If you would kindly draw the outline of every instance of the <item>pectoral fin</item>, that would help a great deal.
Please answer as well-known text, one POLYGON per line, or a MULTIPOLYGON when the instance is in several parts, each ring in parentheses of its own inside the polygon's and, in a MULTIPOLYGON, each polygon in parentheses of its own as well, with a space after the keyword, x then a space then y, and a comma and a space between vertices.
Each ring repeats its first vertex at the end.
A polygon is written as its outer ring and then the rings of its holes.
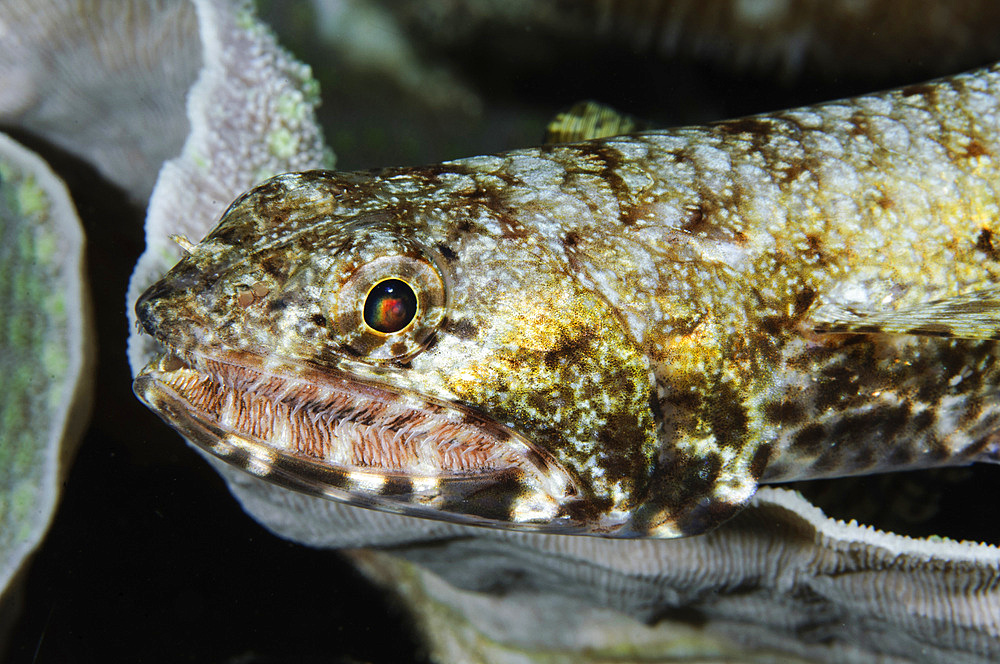
MULTIPOLYGON (((652 472, 643 503, 634 513, 630 526, 634 536, 657 537, 664 538, 695 535, 714 529, 743 509, 755 493, 773 449, 771 444, 750 436, 736 443, 715 435, 707 436, 685 450, 677 449, 662 455, 652 472)), ((725 419, 726 413, 716 413, 725 419)))
POLYGON ((630 524, 631 536, 667 538, 700 534, 714 529, 743 509, 757 490, 757 479, 749 469, 740 467, 739 462, 732 464, 735 468, 720 467, 718 455, 710 454, 706 456, 696 455, 680 455, 656 470, 651 480, 647 500, 634 514, 630 524))
POLYGON ((818 333, 857 333, 915 335, 978 340, 1000 340, 1000 288, 990 288, 892 311, 865 310, 827 305, 819 308, 812 317, 814 331, 818 333))

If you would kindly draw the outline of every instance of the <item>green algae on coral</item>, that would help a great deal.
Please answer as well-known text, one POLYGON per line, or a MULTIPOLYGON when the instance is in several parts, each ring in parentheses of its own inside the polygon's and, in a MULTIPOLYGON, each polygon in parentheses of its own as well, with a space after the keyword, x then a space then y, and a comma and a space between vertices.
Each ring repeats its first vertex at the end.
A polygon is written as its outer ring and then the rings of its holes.
POLYGON ((66 188, 41 159, 8 138, 0 134, 0 284, 0 372, 3 388, 0 392, 0 593, 4 590, 46 532, 55 507, 66 462, 77 442, 89 406, 89 391, 81 387, 90 381, 91 336, 83 267, 84 234, 66 188))

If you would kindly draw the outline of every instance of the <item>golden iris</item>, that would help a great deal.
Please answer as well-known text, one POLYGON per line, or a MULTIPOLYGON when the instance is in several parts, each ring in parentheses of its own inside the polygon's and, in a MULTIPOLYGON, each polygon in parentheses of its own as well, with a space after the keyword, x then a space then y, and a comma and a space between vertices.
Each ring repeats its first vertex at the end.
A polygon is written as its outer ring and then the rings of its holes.
POLYGON ((417 314, 417 298, 412 288, 405 282, 398 279, 386 279, 373 286, 366 297, 363 315, 365 323, 371 328, 381 333, 388 334, 399 332, 408 326, 417 314))

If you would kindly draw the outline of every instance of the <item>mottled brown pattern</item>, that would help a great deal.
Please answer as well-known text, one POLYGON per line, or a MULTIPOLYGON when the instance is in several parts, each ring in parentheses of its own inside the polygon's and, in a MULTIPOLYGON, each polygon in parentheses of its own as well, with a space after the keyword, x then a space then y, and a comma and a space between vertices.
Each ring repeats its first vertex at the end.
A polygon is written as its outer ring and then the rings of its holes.
POLYGON ((705 531, 737 512, 765 482, 998 459, 1000 299, 993 225, 999 217, 1000 71, 995 67, 903 90, 709 125, 529 149, 431 166, 346 174, 316 172, 278 176, 236 201, 212 233, 138 302, 139 321, 181 361, 164 359, 139 378, 136 390, 166 419, 212 452, 302 490, 379 508, 508 527, 606 535, 668 537, 705 531), (163 391, 176 372, 196 372, 217 355, 268 377, 270 388, 251 381, 219 388, 222 372, 202 374, 209 388, 247 395, 237 429, 225 423, 225 404, 212 406, 196 428, 184 412, 209 397, 192 392, 179 400, 163 391), (411 283, 420 305, 406 328, 383 335, 367 328, 359 312, 372 285, 387 277, 411 283), (280 427, 307 410, 316 441, 299 438, 294 447, 311 458, 297 459, 280 427), (293 384, 272 414, 260 395, 293 384), (422 413, 401 427, 403 412, 422 413), (430 440, 442 454, 419 451, 430 440))
POLYGON ((994 260, 1000 259, 1000 255, 993 243, 993 234, 991 230, 987 228, 981 228, 976 238, 975 243, 975 247, 986 254, 989 259, 994 260))

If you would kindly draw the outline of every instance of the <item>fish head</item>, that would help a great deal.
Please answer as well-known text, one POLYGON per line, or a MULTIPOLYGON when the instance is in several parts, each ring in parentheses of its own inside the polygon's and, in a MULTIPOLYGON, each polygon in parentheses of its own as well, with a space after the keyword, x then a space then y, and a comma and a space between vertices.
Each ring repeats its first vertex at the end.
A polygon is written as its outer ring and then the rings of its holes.
POLYGON ((265 479, 315 495, 405 514, 515 529, 610 536, 643 536, 632 520, 644 499, 659 450, 655 387, 648 361, 608 303, 586 287, 536 239, 503 228, 502 213, 456 173, 340 174, 314 172, 276 176, 235 201, 216 228, 137 301, 139 323, 167 349, 135 379, 137 396, 188 439, 213 454, 265 479))

